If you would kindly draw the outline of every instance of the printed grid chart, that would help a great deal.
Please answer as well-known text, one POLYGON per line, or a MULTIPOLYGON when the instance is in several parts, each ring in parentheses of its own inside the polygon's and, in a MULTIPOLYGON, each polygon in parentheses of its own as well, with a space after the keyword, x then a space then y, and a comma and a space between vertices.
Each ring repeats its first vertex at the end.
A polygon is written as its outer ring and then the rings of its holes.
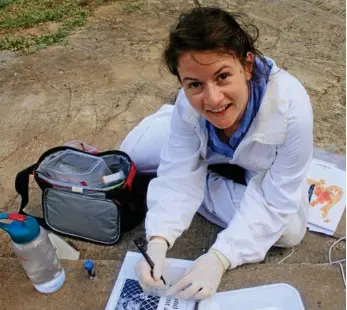
POLYGON ((160 297, 145 295, 142 289, 137 280, 130 279, 126 279, 124 284, 115 310, 157 310, 158 308, 160 297))

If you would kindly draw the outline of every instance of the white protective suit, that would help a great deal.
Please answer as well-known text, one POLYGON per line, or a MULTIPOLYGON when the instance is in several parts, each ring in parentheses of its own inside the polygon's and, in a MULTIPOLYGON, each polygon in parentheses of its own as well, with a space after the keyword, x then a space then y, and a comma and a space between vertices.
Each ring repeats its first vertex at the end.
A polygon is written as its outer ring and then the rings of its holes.
POLYGON ((207 130, 203 118, 191 107, 182 88, 173 106, 165 105, 156 113, 146 118, 130 132, 121 145, 121 149, 129 154, 140 171, 157 171, 158 177, 152 180, 148 189, 147 201, 149 210, 145 222, 147 239, 153 236, 161 236, 167 239, 171 248, 175 241, 190 225, 194 215, 197 211, 211 221, 224 228, 219 234, 212 247, 226 256, 230 262, 230 269, 242 264, 262 261, 270 247, 274 245, 288 247, 298 244, 302 239, 306 231, 309 204, 306 176, 313 155, 313 120, 312 109, 308 95, 299 81, 285 71, 278 68, 274 63, 260 108, 246 135, 237 148, 232 159, 213 152, 208 146, 207 130), (245 167, 247 186, 241 185, 207 170, 208 164, 229 163, 245 167))

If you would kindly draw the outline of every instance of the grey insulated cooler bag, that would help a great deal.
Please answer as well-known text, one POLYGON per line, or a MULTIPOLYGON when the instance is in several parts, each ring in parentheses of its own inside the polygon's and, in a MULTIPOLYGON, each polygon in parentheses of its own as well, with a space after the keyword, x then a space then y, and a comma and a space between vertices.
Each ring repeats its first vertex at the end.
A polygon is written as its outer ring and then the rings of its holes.
POLYGON ((16 178, 16 189, 22 198, 19 214, 27 214, 24 210, 29 200, 28 191, 29 175, 33 175, 42 192, 42 202, 43 218, 37 218, 41 226, 51 229, 58 233, 97 243, 108 245, 116 243, 119 239, 122 232, 130 230, 142 222, 146 212, 146 194, 148 183, 151 178, 146 177, 138 182, 139 178, 134 164, 126 153, 116 150, 93 154, 69 147, 62 146, 50 149, 41 156, 37 163, 19 172, 16 178))

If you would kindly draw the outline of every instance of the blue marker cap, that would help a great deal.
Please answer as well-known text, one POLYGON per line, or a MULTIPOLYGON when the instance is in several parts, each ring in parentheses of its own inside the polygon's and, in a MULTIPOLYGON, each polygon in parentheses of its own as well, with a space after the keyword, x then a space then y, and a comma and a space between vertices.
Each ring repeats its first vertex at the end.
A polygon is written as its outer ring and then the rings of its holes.
POLYGON ((88 259, 89 260, 85 260, 84 263, 84 267, 87 271, 91 272, 94 268, 94 262, 92 260, 88 259))
POLYGON ((83 266, 84 264, 84 267, 87 271, 90 279, 94 279, 95 277, 95 273, 94 262, 92 260, 88 259, 89 260, 85 260, 83 266))

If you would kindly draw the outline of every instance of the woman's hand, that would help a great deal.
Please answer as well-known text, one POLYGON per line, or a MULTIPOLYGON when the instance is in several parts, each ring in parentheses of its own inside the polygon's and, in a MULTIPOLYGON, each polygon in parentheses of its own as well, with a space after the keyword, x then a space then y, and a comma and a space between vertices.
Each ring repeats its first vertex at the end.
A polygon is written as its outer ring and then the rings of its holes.
POLYGON ((161 278, 166 257, 166 253, 168 248, 168 244, 165 238, 157 237, 153 237, 150 241, 147 246, 147 253, 153 262, 154 266, 153 273, 150 266, 147 261, 143 257, 136 266, 136 272, 141 286, 144 291, 149 290, 149 288, 154 288, 161 289, 166 288, 161 278))
POLYGON ((194 262, 193 266, 186 271, 181 280, 170 288, 167 292, 167 296, 174 296, 181 299, 188 299, 192 298, 198 300, 209 297, 215 294, 220 283, 222 277, 224 273, 229 266, 229 262, 223 254, 216 250, 212 249, 207 253, 201 256, 194 262))

